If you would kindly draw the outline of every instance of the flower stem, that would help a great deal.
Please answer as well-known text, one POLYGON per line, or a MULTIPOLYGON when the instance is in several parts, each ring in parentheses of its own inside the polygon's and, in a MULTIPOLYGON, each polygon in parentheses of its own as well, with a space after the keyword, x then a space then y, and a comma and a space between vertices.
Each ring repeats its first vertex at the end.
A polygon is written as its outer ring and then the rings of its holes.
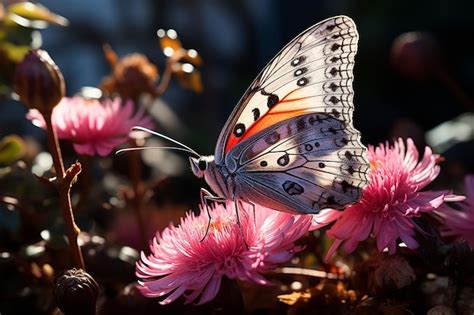
POLYGON ((78 244, 78 237, 80 230, 76 224, 74 218, 71 199, 70 195, 70 191, 72 184, 76 179, 77 175, 81 172, 81 165, 77 162, 70 167, 67 171, 65 171, 58 139, 52 123, 51 113, 43 113, 44 118, 47 126, 48 143, 53 159, 53 163, 56 173, 56 178, 52 181, 59 194, 59 203, 62 210, 64 219, 66 226, 67 235, 72 252, 74 264, 77 268, 85 269, 85 267, 81 251, 78 244))
POLYGON ((65 174, 65 170, 64 167, 58 139, 55 131, 52 124, 52 114, 51 113, 47 114, 43 114, 46 122, 47 127, 48 143, 50 151, 52 155, 53 160, 53 164, 57 175, 62 180, 65 174))

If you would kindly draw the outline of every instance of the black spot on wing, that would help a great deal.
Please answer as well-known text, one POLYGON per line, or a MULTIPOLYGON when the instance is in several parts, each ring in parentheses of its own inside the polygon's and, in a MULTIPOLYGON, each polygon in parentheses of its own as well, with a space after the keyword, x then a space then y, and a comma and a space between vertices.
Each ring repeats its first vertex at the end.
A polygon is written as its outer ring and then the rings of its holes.
POLYGON ((288 165, 289 161, 290 161, 289 156, 288 154, 284 154, 284 155, 278 158, 277 162, 280 166, 284 166, 288 165))
POLYGON ((272 94, 268 96, 267 103, 267 107, 270 108, 271 108, 276 105, 279 101, 279 97, 277 95, 273 94, 272 94))
POLYGON ((260 110, 257 108, 255 108, 252 110, 254 121, 257 121, 260 117, 260 110))
POLYGON ((283 184, 283 189, 286 190, 284 191, 290 195, 299 195, 303 193, 304 192, 304 188, 299 184, 295 182, 287 180, 283 184))
POLYGON ((240 138, 238 137, 242 137, 245 132, 246 128, 244 124, 240 123, 239 123, 235 125, 233 133, 235 137, 240 138))

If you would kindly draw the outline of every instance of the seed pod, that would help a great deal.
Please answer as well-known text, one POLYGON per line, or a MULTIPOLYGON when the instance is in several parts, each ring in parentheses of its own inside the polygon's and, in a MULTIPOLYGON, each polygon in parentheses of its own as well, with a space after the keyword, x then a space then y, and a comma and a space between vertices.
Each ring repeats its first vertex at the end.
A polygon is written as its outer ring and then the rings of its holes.
POLYGON ((55 281, 55 285, 53 289, 53 294, 59 309, 66 315, 94 315, 96 312, 96 305, 99 288, 97 282, 88 273, 81 269, 74 269, 68 270, 55 281))

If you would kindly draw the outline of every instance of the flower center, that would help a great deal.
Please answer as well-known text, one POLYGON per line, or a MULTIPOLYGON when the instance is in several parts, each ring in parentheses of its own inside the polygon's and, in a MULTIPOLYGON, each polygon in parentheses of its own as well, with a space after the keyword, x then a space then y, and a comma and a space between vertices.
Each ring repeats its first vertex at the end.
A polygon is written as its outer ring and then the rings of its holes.
POLYGON ((93 105, 97 103, 97 100, 95 99, 90 99, 84 98, 84 105, 89 106, 93 105))
POLYGON ((232 217, 228 216, 221 216, 223 217, 212 218, 210 224, 210 231, 211 231, 215 234, 219 233, 225 230, 230 229, 234 225, 234 221, 232 217))
POLYGON ((382 161, 380 160, 372 160, 374 161, 370 161, 370 170, 372 171, 376 171, 381 165, 382 167, 382 161))

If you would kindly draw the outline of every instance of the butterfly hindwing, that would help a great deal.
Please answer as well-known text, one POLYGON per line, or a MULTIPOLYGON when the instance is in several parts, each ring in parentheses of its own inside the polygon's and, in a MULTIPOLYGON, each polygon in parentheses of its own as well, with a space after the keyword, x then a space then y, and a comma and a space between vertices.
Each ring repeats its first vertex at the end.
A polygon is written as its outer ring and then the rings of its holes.
POLYGON ((360 136, 358 132, 348 129, 345 122, 326 114, 304 114, 276 124, 239 144, 228 153, 234 161, 238 161, 236 172, 237 195, 243 199, 256 200, 271 208, 282 211, 301 213, 316 213, 323 208, 329 208, 341 209, 346 205, 354 202, 359 199, 362 189, 366 182, 367 163, 363 157, 364 148, 359 141, 360 136))
POLYGON ((352 72, 357 46, 358 36, 354 22, 346 16, 338 16, 319 23, 302 33, 293 40, 265 67, 252 84, 242 98, 227 122, 219 138, 216 148, 215 157, 218 164, 223 162, 227 153, 240 142, 277 123, 307 113, 317 112, 329 114, 347 123, 347 128, 352 129, 353 96, 352 83, 353 77, 352 72))

